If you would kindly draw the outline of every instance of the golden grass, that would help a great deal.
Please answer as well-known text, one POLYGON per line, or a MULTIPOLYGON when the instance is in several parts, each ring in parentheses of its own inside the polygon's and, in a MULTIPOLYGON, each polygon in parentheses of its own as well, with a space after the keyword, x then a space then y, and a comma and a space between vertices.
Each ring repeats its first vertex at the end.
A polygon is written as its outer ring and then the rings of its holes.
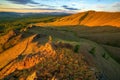
POLYGON ((88 11, 89 12, 84 12, 76 14, 75 14, 68 16, 64 17, 53 22, 45 23, 38 23, 34 25, 39 26, 65 26, 72 25, 70 26, 75 25, 84 25, 92 27, 95 26, 109 26, 107 25, 112 26, 120 27, 120 12, 115 12, 117 13, 113 12, 102 12, 88 11))

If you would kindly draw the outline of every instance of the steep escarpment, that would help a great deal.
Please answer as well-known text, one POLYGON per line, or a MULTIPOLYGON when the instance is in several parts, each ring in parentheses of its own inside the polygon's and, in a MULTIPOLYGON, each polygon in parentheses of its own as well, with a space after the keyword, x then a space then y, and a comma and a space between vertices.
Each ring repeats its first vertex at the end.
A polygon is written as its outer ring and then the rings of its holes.
POLYGON ((14 45, 20 40, 21 36, 22 35, 18 35, 18 31, 12 30, 10 31, 6 34, 2 36, 0 36, 0 53, 4 51, 6 49, 14 45), (14 36, 14 40, 13 38, 14 36))
POLYGON ((6 50, 0 54, 0 68, 1 68, 7 64, 9 63, 20 55, 25 54, 35 53, 39 51, 37 46, 37 42, 33 42, 37 37, 38 39, 38 35, 39 35, 39 39, 41 37, 40 34, 38 34, 36 35, 34 35, 30 37, 26 38, 14 46, 7 50, 6 50))
MULTIPOLYGON (((0 79, 4 79, 21 80, 32 80, 36 79, 41 80, 48 80, 46 79, 52 80, 56 79, 60 80, 67 79, 67 80, 74 79, 83 80, 87 79, 92 80, 96 80, 95 71, 90 69, 90 67, 86 62, 84 59, 84 56, 81 54, 76 53, 69 47, 59 47, 60 44, 58 43, 54 43, 50 40, 44 45, 40 45, 42 46, 38 47, 39 52, 37 52, 33 54, 28 54, 20 55, 10 63, 6 66, 0 70, 0 79)), ((65 43, 64 46, 66 45, 65 43)))
POLYGON ((75 14, 68 16, 62 18, 50 23, 45 24, 43 23, 39 23, 35 25, 42 26, 63 26, 78 25, 93 26, 113 26, 120 27, 120 12, 100 12, 90 11, 86 11, 88 12, 83 12, 76 14, 75 14))

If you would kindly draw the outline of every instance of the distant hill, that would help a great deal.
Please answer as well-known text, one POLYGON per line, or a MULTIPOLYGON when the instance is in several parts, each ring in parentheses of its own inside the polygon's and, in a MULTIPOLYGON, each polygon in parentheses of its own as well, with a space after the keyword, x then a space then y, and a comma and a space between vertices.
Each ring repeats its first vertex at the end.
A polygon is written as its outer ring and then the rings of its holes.
POLYGON ((60 12, 51 12, 37 13, 22 13, 8 12, 0 12, 0 35, 1 35, 7 32, 12 29, 20 29, 28 25, 29 24, 31 24, 41 22, 49 22, 54 21, 58 18, 62 18, 61 17, 70 15, 71 14, 67 13, 62 12, 64 13, 60 12))
POLYGON ((39 25, 46 25, 44 26, 49 25, 59 26, 74 25, 78 25, 93 26, 113 26, 120 27, 120 12, 100 12, 92 11, 88 11, 86 12, 82 12, 77 14, 69 15, 71 16, 62 17, 62 18, 55 21, 47 24, 42 23, 36 24, 39 25))
POLYGON ((14 18, 21 17, 27 17, 32 16, 30 17, 35 16, 46 16, 57 15, 55 16, 60 15, 69 15, 69 13, 55 12, 51 12, 37 13, 23 13, 9 12, 0 12, 0 18, 12 18, 16 17, 14 18))
POLYGON ((27 18, 39 18, 53 16, 63 16, 61 17, 66 16, 71 15, 69 13, 55 12, 51 12, 37 13, 23 13, 9 12, 0 12, 0 22, 2 23, 3 22, 16 21, 16 19, 27 18))

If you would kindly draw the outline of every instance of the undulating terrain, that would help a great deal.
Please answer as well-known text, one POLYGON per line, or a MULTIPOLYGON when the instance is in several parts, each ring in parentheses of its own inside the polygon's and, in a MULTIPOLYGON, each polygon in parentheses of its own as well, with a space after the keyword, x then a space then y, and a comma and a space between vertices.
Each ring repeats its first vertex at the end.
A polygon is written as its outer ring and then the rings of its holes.
POLYGON ((0 80, 120 80, 120 36, 120 13, 118 12, 114 13, 89 11, 85 12, 71 15, 69 14, 60 14, 54 13, 54 15, 49 14, 51 15, 44 16, 42 15, 42 17, 37 15, 41 15, 41 14, 17 14, 17 17, 13 18, 12 19, 7 21, 7 17, 1 18, 6 21, 2 23, 0 23, 0 80), (20 15, 24 15, 21 19, 20 15), (9 26, 14 26, 12 27, 9 26))
POLYGON ((76 14, 64 17, 53 22, 47 23, 48 24, 40 23, 36 25, 43 26, 51 26, 49 25, 54 26, 64 26, 77 25, 92 26, 90 27, 97 26, 113 26, 120 27, 120 12, 102 12, 90 11, 86 11, 88 12, 83 12, 76 14))

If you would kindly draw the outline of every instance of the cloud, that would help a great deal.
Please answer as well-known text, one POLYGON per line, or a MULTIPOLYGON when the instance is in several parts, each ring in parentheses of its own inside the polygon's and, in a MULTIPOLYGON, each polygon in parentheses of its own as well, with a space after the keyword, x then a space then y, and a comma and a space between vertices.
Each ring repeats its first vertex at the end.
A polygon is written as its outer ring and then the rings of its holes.
POLYGON ((45 4, 40 4, 37 6, 43 6, 48 7, 52 7, 52 8, 56 6, 53 6, 45 4))
POLYGON ((24 9, 18 8, 0 8, 1 13, 2 11, 5 12, 15 12, 26 13, 33 12, 31 13, 36 13, 49 12, 65 12, 65 11, 60 9, 56 9, 44 8, 22 8, 24 9))
POLYGON ((106 5, 102 4, 99 4, 95 6, 98 8, 106 8, 106 5))
POLYGON ((9 1, 15 4, 24 4, 22 5, 30 3, 31 4, 40 4, 36 2, 35 2, 32 0, 6 0, 9 1))
POLYGON ((116 11, 120 11, 120 2, 116 2, 112 4, 112 8, 116 11))
POLYGON ((61 6, 65 9, 70 10, 80 10, 77 8, 73 8, 66 5, 61 6))
POLYGON ((120 7, 120 2, 116 2, 111 6, 114 7, 120 7))
POLYGON ((44 4, 38 3, 40 4, 27 4, 27 6, 35 8, 36 7, 42 7, 51 8, 55 8, 57 6, 55 6, 44 4))
POLYGON ((36 7, 36 5, 32 5, 28 4, 27 6, 32 7, 36 7))
POLYGON ((56 7, 54 6, 43 4, 36 4, 38 5, 30 4, 26 4, 31 7, 41 6, 44 7, 42 6, 47 7, 56 7))
POLYGON ((47 8, 21 8, 23 9, 19 8, 2 8, 0 9, 4 9, 17 10, 59 10, 61 9, 57 9, 47 8))
POLYGON ((3 5, 1 2, 0 5, 3 5))
POLYGON ((47 8, 22 8, 25 10, 57 10, 59 9, 47 8))

